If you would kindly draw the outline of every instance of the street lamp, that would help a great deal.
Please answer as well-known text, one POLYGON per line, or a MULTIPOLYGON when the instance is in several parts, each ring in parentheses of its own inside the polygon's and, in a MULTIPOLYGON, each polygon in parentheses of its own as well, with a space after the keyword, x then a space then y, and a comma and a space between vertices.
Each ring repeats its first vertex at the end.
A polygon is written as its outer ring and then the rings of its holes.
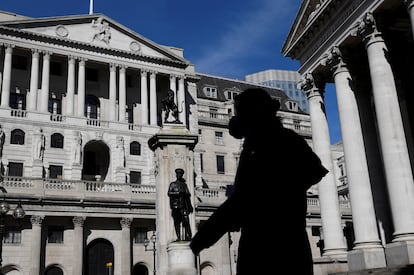
POLYGON ((147 237, 144 241, 145 252, 146 251, 153 251, 153 274, 156 275, 156 242, 157 240, 156 231, 153 231, 152 235, 148 241, 147 237), (152 248, 148 249, 148 246, 151 241, 152 244, 152 248))
MULTIPOLYGON (((10 209, 10 207, 8 203, 3 199, 0 203, 0 275, 4 274, 2 270, 2 255, 3 241, 5 229, 5 218, 10 209)), ((25 216, 25 212, 21 205, 20 201, 13 211, 12 215, 15 219, 19 220, 21 219, 25 216)))

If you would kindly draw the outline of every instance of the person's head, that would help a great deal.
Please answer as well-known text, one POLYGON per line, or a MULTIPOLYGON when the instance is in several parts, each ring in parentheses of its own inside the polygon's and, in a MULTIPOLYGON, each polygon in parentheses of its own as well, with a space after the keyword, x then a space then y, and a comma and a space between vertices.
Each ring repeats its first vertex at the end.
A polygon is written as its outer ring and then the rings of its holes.
POLYGON ((175 170, 175 171, 177 178, 182 178, 183 174, 184 176, 184 170, 182 168, 178 168, 176 169, 175 170))
POLYGON ((229 129, 231 135, 236 138, 248 137, 253 134, 261 130, 273 122, 277 112, 281 106, 277 100, 273 100, 267 92, 260 88, 250 88, 236 96, 234 100, 235 116, 230 120, 229 129))

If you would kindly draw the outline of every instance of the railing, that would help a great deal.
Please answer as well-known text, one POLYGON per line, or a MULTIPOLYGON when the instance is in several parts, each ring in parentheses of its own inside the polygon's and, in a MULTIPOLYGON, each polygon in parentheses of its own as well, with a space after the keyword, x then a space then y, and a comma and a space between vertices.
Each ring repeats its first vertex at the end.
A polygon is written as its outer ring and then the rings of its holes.
POLYGON ((199 109, 198 113, 198 117, 199 121, 222 124, 227 124, 230 118, 230 115, 226 113, 222 113, 207 111, 200 111, 199 109))
POLYGON ((57 114, 50 114, 50 121, 61 122, 65 121, 65 117, 63 115, 57 114))
POLYGON ((104 121, 97 119, 88 118, 86 122, 88 126, 103 127, 108 128, 109 126, 109 121, 104 121))
POLYGON ((19 117, 23 118, 27 117, 27 111, 18 109, 11 109, 11 116, 14 117, 19 117))
POLYGON ((286 128, 293 130, 298 133, 307 134, 311 135, 312 134, 311 130, 311 126, 301 125, 302 124, 290 123, 284 122, 282 121, 283 126, 286 128))

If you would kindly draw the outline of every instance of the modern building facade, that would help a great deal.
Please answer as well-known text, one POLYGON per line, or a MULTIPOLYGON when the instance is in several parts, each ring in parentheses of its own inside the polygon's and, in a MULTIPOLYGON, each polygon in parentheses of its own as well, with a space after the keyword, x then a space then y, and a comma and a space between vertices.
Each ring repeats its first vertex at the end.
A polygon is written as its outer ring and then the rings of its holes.
MULTIPOLYGON (((193 193, 195 212, 191 218, 193 230, 225 200, 235 174, 241 143, 228 135, 227 122, 233 113, 233 97, 248 87, 261 87, 281 102, 282 108, 278 114, 284 126, 296 130, 311 143, 311 123, 309 115, 297 109, 290 99, 280 90, 255 84, 196 73, 193 65, 183 57, 183 51, 174 47, 161 46, 101 14, 39 18, 35 19, 2 12, 0 26, 0 71, 1 91, 0 102, 1 186, 5 192, 4 197, 12 208, 21 203, 27 215, 20 221, 15 220, 10 212, 5 217, 5 230, 2 257, 3 272, 9 275, 70 274, 166 274, 168 262, 162 257, 161 232, 157 232, 158 194, 157 177, 162 160, 154 152, 148 140, 165 130, 162 102, 170 89, 174 92, 183 130, 198 139, 189 156, 172 152, 172 158, 179 162, 188 157, 191 169, 185 170, 185 178, 193 193)), ((238 233, 231 233, 224 237, 213 247, 203 252, 199 259, 200 274, 234 274, 237 249, 238 233)), ((308 228, 317 274, 325 274, 327 261, 320 255, 330 234, 320 230, 323 226, 317 188, 308 199, 308 228)), ((349 203, 335 195, 341 217, 339 223, 344 228, 351 219, 349 203)), ((164 180, 175 180, 166 175, 164 180)))
POLYGON ((307 98, 305 92, 297 87, 297 84, 301 77, 301 75, 297 71, 283 70, 279 70, 272 69, 263 71, 250 74, 245 76, 245 80, 249 82, 257 83, 268 86, 277 88, 281 90, 292 99, 298 102, 300 109, 305 112, 309 114, 309 108, 307 98))
MULTIPOLYGON (((414 215, 413 150, 413 113, 409 111, 413 108, 413 98, 410 85, 413 74, 413 41, 412 32, 414 24, 414 1, 373 0, 341 1, 332 0, 316 1, 303 1, 284 44, 282 51, 284 55, 300 61, 299 71, 302 76, 299 86, 307 93, 312 124, 313 147, 325 163, 330 163, 328 127, 324 110, 324 88, 326 83, 334 83, 337 97, 346 169, 352 212, 355 239, 353 248, 347 255, 349 270, 357 272, 367 269, 380 268, 403 268, 414 263, 414 215)), ((325 248, 323 253, 324 257, 342 257, 344 250, 341 226, 332 222, 340 214, 335 210, 336 202, 330 199, 336 195, 334 180, 327 177, 319 185, 319 198, 322 206, 321 211, 322 219, 330 215, 330 224, 322 222, 325 236, 325 248), (325 233, 329 231, 329 239, 325 233)))

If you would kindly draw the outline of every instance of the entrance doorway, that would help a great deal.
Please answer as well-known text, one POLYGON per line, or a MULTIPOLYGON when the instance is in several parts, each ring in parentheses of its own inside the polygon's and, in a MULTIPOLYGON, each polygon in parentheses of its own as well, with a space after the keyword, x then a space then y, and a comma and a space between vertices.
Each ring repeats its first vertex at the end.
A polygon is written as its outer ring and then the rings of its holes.
POLYGON ((114 249, 112 243, 107 240, 103 239, 96 239, 91 242, 87 247, 86 252, 86 275, 114 275, 114 249))
POLYGON ((93 181, 104 181, 106 177, 108 171, 110 159, 110 151, 108 146, 102 141, 92 140, 87 143, 84 148, 84 154, 82 174, 82 180, 93 181))

